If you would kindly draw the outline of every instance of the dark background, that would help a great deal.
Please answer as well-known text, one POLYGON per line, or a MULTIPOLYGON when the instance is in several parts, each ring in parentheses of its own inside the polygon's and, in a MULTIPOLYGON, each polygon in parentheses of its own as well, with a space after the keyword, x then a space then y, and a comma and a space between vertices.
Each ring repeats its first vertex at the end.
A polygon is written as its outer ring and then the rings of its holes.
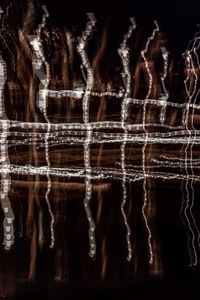
MULTIPOLYGON (((123 32, 122 28, 126 28, 128 17, 135 17, 138 22, 147 26, 151 26, 153 20, 157 19, 162 30, 166 33, 169 40, 170 47, 174 52, 181 53, 187 46, 189 40, 194 35, 198 28, 197 25, 200 21, 200 13, 198 1, 165 1, 154 0, 149 1, 139 0, 110 1, 112 0, 92 1, 58 0, 52 1, 47 0, 40 2, 46 4, 50 13, 50 22, 54 25, 68 25, 79 35, 85 25, 87 12, 95 12, 97 19, 100 23, 106 22, 110 22, 114 35, 123 32)), ((117 299, 189 299, 200 299, 199 284, 199 270, 193 270, 186 267, 182 268, 180 263, 176 264, 178 259, 182 244, 182 232, 180 232, 179 241, 177 241, 176 234, 173 235, 173 228, 167 228, 161 228, 161 234, 169 235, 168 239, 177 249, 174 254, 172 250, 172 257, 169 262, 171 269, 176 263, 175 272, 176 276, 161 280, 156 278, 122 282, 112 282, 99 286, 81 286, 70 281, 67 285, 59 285, 51 289, 48 284, 43 267, 43 260, 46 257, 41 257, 41 275, 38 275, 34 283, 27 285, 19 285, 17 292, 16 299, 34 299, 42 297, 44 299, 100 299, 104 298, 117 299)), ((175 193, 169 188, 169 195, 175 193)), ((183 252, 184 260, 187 255, 183 252)), ((171 198, 175 199, 177 195, 175 195, 171 198)), ((168 255, 170 251, 168 247, 168 255)))
POLYGON ((68 1, 59 0, 55 1, 45 0, 43 1, 48 7, 52 20, 57 23, 64 24, 71 23, 76 27, 80 22, 84 20, 85 13, 90 11, 95 12, 98 20, 105 20, 109 19, 116 24, 116 32, 120 28, 128 17, 135 17, 137 23, 148 23, 155 19, 157 20, 162 30, 167 33, 173 46, 177 48, 182 49, 187 46, 188 40, 197 30, 197 26, 200 22, 199 13, 199 0, 186 1, 176 0, 172 1, 150 0, 126 0, 122 1, 104 0, 68 1))

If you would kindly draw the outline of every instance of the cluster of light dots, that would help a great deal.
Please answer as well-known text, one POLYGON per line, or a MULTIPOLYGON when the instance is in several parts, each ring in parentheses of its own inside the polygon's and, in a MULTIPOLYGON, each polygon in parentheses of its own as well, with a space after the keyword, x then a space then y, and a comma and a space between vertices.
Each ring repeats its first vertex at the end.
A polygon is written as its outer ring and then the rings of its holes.
POLYGON ((200 181, 199 176, 194 174, 194 170, 200 169, 200 159, 193 158, 193 145, 200 145, 200 130, 196 130, 194 126, 194 111, 200 109, 200 105, 196 104, 199 93, 198 86, 198 75, 194 66, 195 62, 200 68, 197 52, 200 45, 198 33, 190 43, 183 56, 185 60, 187 68, 186 78, 184 82, 187 98, 183 104, 168 101, 169 95, 165 82, 168 70, 168 52, 166 48, 162 47, 163 71, 161 78, 163 92, 158 99, 150 99, 153 82, 152 76, 147 57, 149 46, 159 29, 158 23, 154 21, 155 28, 147 41, 144 49, 141 53, 149 80, 148 90, 144 100, 131 98, 131 75, 129 67, 129 48, 127 44, 128 40, 134 32, 136 25, 134 19, 130 19, 130 26, 118 49, 123 69, 122 73, 123 85, 118 91, 109 90, 102 92, 94 91, 94 73, 86 51, 88 41, 94 29, 96 22, 94 14, 88 14, 88 20, 86 27, 78 41, 77 51, 81 59, 81 68, 85 73, 85 86, 78 87, 73 90, 49 90, 50 70, 49 65, 45 58, 41 36, 41 31, 45 26, 48 13, 45 7, 43 7, 44 13, 36 34, 29 37, 29 42, 33 52, 33 68, 40 82, 37 97, 37 105, 45 119, 46 123, 34 122, 21 122, 8 119, 5 112, 4 88, 6 79, 7 66, 0 55, 0 122, 1 130, 0 163, 1 189, 0 195, 1 203, 4 214, 4 247, 8 250, 14 242, 14 215, 8 195, 11 183, 10 174, 31 175, 47 175, 47 186, 45 197, 51 219, 50 225, 51 239, 50 248, 54 247, 55 238, 54 225, 54 218, 49 199, 49 194, 51 190, 51 176, 55 175, 66 178, 82 178, 85 182, 85 194, 83 203, 89 226, 89 256, 95 259, 96 253, 95 224, 90 206, 92 195, 92 180, 109 179, 121 181, 122 191, 121 211, 126 229, 127 257, 128 262, 133 258, 133 248, 131 242, 131 231, 125 211, 125 206, 127 202, 127 182, 134 181, 143 181, 143 187, 144 199, 142 209, 143 218, 148 235, 149 257, 149 264, 153 263, 152 236, 145 210, 148 202, 147 183, 148 178, 160 178, 166 180, 180 180, 182 184, 182 190, 183 198, 180 212, 188 235, 188 248, 190 256, 190 265, 196 265, 199 261, 197 247, 200 247, 200 233, 192 209, 194 205, 194 189, 193 184, 200 181), (48 98, 61 99, 59 98, 71 97, 82 100, 83 123, 64 123, 52 124, 47 114, 48 98), (83 146, 84 167, 52 168, 49 156, 49 147, 56 145, 68 145, 71 144, 78 144, 83 146), (27 145, 32 144, 34 139, 35 148, 44 148, 45 154, 46 166, 40 167, 12 165, 9 161, 8 148, 14 146, 23 144, 27 145), (97 97, 112 97, 121 102, 121 118, 119 122, 112 121, 90 122, 90 102, 92 96, 97 97), (120 143, 120 159, 113 168, 103 168, 91 167, 91 144, 120 143), (151 144, 182 145, 181 155, 176 157, 162 156, 158 158, 152 158, 153 167, 146 164, 146 148, 151 144), (142 145, 142 165, 136 165, 126 164, 126 144, 142 145), (170 126, 165 123, 167 106, 182 109, 182 126, 170 126), (127 122, 129 107, 133 104, 143 106, 142 124, 131 124, 127 122), (148 123, 146 119, 148 105, 160 107, 160 123, 148 123), (147 127, 160 128, 165 128, 166 132, 149 132, 147 127), (104 132, 98 132, 99 129, 115 129, 115 133, 104 132), (192 129, 188 124, 188 119, 192 108, 192 129), (14 128, 26 129, 24 132, 10 131, 14 128), (185 169, 185 175, 178 171, 185 169), (164 167, 171 171, 163 172, 164 167), (195 77, 195 84, 191 83, 195 77), (27 129, 33 130, 28 133, 27 129), (121 131, 117 134, 116 129, 121 131))

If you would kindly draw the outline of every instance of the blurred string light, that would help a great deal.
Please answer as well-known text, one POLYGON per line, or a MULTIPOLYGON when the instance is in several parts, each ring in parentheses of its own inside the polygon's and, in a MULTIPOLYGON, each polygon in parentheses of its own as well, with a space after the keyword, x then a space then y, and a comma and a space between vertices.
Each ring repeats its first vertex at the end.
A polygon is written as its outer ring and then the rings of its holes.
MULTIPOLYGON (((200 231, 193 212, 194 204, 194 182, 200 183, 200 178, 197 172, 200 168, 200 159, 193 157, 193 147, 200 144, 200 131, 194 127, 194 114, 200 110, 200 106, 197 102, 200 91, 198 87, 200 66, 197 52, 199 48, 199 34, 195 35, 183 56, 186 64, 186 77, 184 81, 187 97, 185 103, 177 103, 170 101, 166 81, 169 65, 169 54, 165 46, 161 48, 163 68, 161 76, 162 93, 158 99, 151 98, 153 86, 153 77, 148 59, 151 44, 159 31, 158 22, 154 21, 154 28, 152 34, 148 37, 145 47, 141 52, 148 80, 148 90, 144 100, 132 97, 130 61, 130 50, 127 43, 136 29, 135 19, 131 18, 129 28, 118 48, 118 53, 121 59, 123 86, 115 90, 94 91, 95 79, 93 70, 87 54, 87 46, 96 24, 95 14, 88 14, 88 20, 86 28, 78 39, 77 51, 81 59, 81 68, 85 82, 83 87, 56 90, 50 89, 50 67, 45 57, 45 53, 41 34, 46 25, 46 20, 49 15, 47 9, 43 6, 42 22, 38 26, 36 34, 27 36, 33 55, 32 66, 40 82, 36 102, 38 107, 46 122, 26 122, 9 120, 6 114, 5 107, 4 91, 7 75, 7 65, 0 55, 0 102, 1 152, 0 161, 1 187, 1 204, 4 214, 4 245, 7 250, 14 244, 14 232, 13 223, 15 218, 8 195, 12 181, 10 177, 11 174, 47 176, 47 186, 45 194, 45 198, 51 220, 50 225, 51 238, 50 247, 54 247, 56 237, 54 230, 55 221, 49 198, 52 186, 52 175, 67 179, 82 179, 85 184, 85 192, 83 203, 89 227, 89 256, 94 259, 96 255, 96 242, 95 231, 96 227, 91 208, 93 181, 105 179, 120 181, 122 189, 121 212, 126 230, 127 254, 127 260, 132 261, 134 251, 131 240, 131 230, 126 212, 127 196, 127 183, 143 181, 143 197, 142 214, 146 230, 148 234, 149 264, 153 264, 152 234, 145 211, 149 201, 147 190, 147 179, 178 180, 182 182, 182 190, 183 196, 181 210, 183 221, 188 237, 188 248, 190 256, 190 265, 197 265, 199 261, 198 253, 200 248, 200 231), (82 101, 83 123, 76 122, 54 124, 50 122, 47 110, 48 100, 52 98, 56 100, 69 97, 82 101), (70 167, 52 167, 49 155, 49 148, 55 146, 82 145, 84 166, 70 167), (108 121, 90 122, 90 109, 91 97, 106 97, 121 103, 120 121, 108 121), (24 165, 10 164, 8 149, 17 145, 30 145, 34 142, 37 149, 44 149, 46 166, 36 167, 29 164, 24 165), (120 158, 113 167, 95 167, 91 165, 91 145, 104 143, 108 144, 117 143, 120 148, 120 158), (148 145, 181 145, 181 151, 172 157, 161 154, 151 158, 152 165, 147 162, 147 149, 148 145), (126 161, 126 149, 129 145, 133 146, 142 145, 141 164, 131 164, 126 161), (168 107, 182 110, 182 120, 181 125, 171 125, 166 122, 166 112, 168 107), (133 124, 128 121, 130 105, 142 106, 142 119, 141 123, 133 124), (160 108, 159 121, 151 123, 147 119, 147 110, 150 106, 160 108), (149 129, 153 127, 154 131, 150 133, 149 129), (188 123, 191 116, 192 124, 188 123)), ((4 12, 0 8, 0 14, 4 12)))

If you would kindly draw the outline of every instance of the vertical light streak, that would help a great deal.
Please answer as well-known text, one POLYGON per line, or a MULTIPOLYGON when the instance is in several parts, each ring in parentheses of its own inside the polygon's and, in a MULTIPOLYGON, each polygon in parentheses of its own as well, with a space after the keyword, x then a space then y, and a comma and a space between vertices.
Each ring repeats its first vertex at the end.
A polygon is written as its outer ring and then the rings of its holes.
MULTIPOLYGON (((186 145, 182 147, 181 152, 184 148, 184 160, 185 158, 184 164, 186 176, 186 180, 185 183, 184 188, 186 192, 186 202, 183 199, 182 202, 181 213, 184 212, 184 215, 186 222, 185 226, 188 237, 188 241, 187 241, 190 258, 190 265, 196 265, 197 263, 197 254, 195 246, 195 237, 190 220, 188 215, 188 211, 190 204, 190 193, 188 188, 189 180, 189 176, 187 164, 188 158, 188 147, 190 143, 191 136, 191 132, 189 128, 188 120, 189 114, 189 104, 191 103, 193 95, 194 95, 194 87, 191 93, 191 85, 192 81, 191 76, 191 67, 194 74, 195 74, 193 63, 190 51, 187 50, 185 53, 185 59, 187 71, 187 76, 185 80, 184 79, 184 84, 187 96, 188 102, 187 100, 185 112, 183 115, 182 121, 185 126, 188 133, 188 141, 186 145), (189 80, 189 89, 188 86, 187 84, 189 80), (185 202, 185 206, 184 207, 184 202, 185 202), (191 233, 191 237, 190 239, 190 235, 191 233)), ((183 188, 183 183, 182 185, 182 190, 183 188)))
POLYGON ((77 46, 77 50, 82 60, 82 69, 84 68, 86 71, 86 78, 85 76, 86 84, 85 91, 83 97, 82 103, 83 113, 83 121, 85 125, 86 134, 86 138, 84 144, 84 155, 85 177, 85 191, 84 206, 87 218, 89 225, 89 234, 90 250, 89 255, 91 258, 95 258, 96 254, 95 226, 91 211, 90 205, 92 194, 91 172, 90 157, 90 146, 92 134, 92 129, 89 123, 89 111, 90 97, 91 93, 94 83, 94 77, 93 70, 90 63, 85 49, 87 44, 88 38, 91 34, 95 25, 96 21, 94 14, 90 13, 92 14, 88 14, 89 21, 87 23, 85 31, 83 31, 82 35, 79 39, 79 43, 77 46))
POLYGON ((47 17, 49 16, 45 6, 42 6, 44 11, 42 19, 42 23, 39 25, 37 35, 29 37, 31 46, 32 46, 34 54, 35 62, 33 62, 33 66, 40 81, 38 95, 37 104, 41 112, 42 112, 47 123, 47 130, 45 136, 45 157, 47 165, 47 170, 46 174, 47 178, 47 187, 45 195, 45 199, 48 207, 49 214, 51 218, 50 228, 51 234, 51 239, 50 248, 54 247, 55 240, 54 225, 54 216, 51 207, 49 199, 49 194, 51 190, 51 179, 49 174, 51 165, 49 157, 49 141, 48 143, 50 132, 51 124, 49 119, 47 115, 47 104, 48 88, 50 77, 50 72, 49 65, 45 58, 42 45, 41 36, 41 31, 45 26, 47 17), (43 65, 45 66, 45 70, 43 69, 43 65))
MULTIPOLYGON (((190 147, 190 165, 192 177, 194 175, 193 166, 193 146, 196 140, 197 132, 194 126, 194 109, 193 107, 192 112, 191 123, 192 129, 194 132, 193 138, 190 147)), ((197 54, 197 50, 199 49, 200 45, 200 40, 199 35, 198 37, 199 31, 198 34, 195 35, 195 40, 193 48, 193 51, 196 59, 198 71, 198 75, 200 71, 200 67, 199 58, 197 54), (195 45, 197 41, 197 46, 195 46, 195 45)), ((194 182, 193 178, 191 178, 190 184, 191 182, 192 198, 192 204, 190 209, 192 210, 194 203, 194 197, 195 197, 193 184, 194 182)), ((200 234, 198 226, 195 221, 195 217, 194 219, 194 225, 197 232, 198 237, 197 239, 198 245, 199 250, 200 248, 200 234)), ((195 105, 200 92, 200 87, 199 88, 194 99, 194 103, 195 105)), ((197 88, 197 82, 199 78, 199 74, 198 76, 195 71, 196 86, 197 88)))
POLYGON ((161 77, 161 81, 164 94, 161 99, 162 102, 163 100, 163 104, 164 104, 161 110, 160 117, 160 122, 163 123, 165 122, 166 113, 167 101, 169 94, 166 87, 165 82, 167 76, 168 64, 168 52, 166 48, 164 47, 162 47, 162 55, 164 63, 164 67, 163 74, 161 77))
POLYGON ((154 21, 155 27, 155 28, 152 33, 152 34, 147 40, 146 46, 144 50, 142 50, 141 54, 144 60, 145 68, 146 68, 149 79, 149 85, 148 90, 143 106, 143 123, 142 123, 145 134, 144 144, 142 150, 142 162, 143 180, 143 184, 144 200, 142 208, 142 213, 147 231, 148 233, 148 237, 149 257, 149 263, 152 264, 153 262, 153 254, 151 242, 151 232, 145 213, 145 209, 148 201, 146 185, 147 181, 146 166, 146 149, 148 142, 148 130, 146 130, 146 125, 145 127, 146 119, 146 110, 147 100, 150 96, 152 88, 152 85, 153 81, 149 66, 148 61, 146 57, 146 54, 148 50, 150 42, 154 39, 155 35, 159 30, 159 27, 157 21, 154 21))
MULTIPOLYGON (((184 210, 184 216, 187 224, 184 223, 188 237, 188 241, 187 241, 190 258, 190 266, 196 266, 198 262, 198 257, 196 247, 195 245, 196 237, 192 227, 194 226, 194 228, 197 233, 198 237, 197 239, 199 248, 199 243, 200 233, 196 223, 195 218, 193 214, 192 209, 194 205, 194 192, 193 181, 190 177, 188 170, 188 149, 190 146, 190 158, 189 158, 191 174, 194 174, 193 169, 193 153, 192 149, 195 142, 196 136, 196 131, 194 127, 193 121, 194 115, 194 109, 192 110, 191 123, 191 128, 190 130, 189 123, 189 114, 190 106, 196 92, 197 86, 198 76, 195 70, 194 63, 192 56, 192 52, 194 53, 197 59, 198 64, 198 58, 196 54, 196 49, 195 44, 196 40, 195 38, 193 44, 192 49, 186 51, 183 55, 185 59, 187 71, 187 76, 185 80, 184 79, 184 84, 187 96, 188 101, 187 101, 185 110, 183 113, 182 123, 186 126, 186 130, 188 134, 188 140, 184 150, 185 167, 186 177, 186 181, 184 186, 186 193, 186 202, 184 207, 184 200, 182 200, 181 214, 184 210), (191 201, 190 198, 189 181, 190 179, 190 185, 192 193, 191 201), (195 79, 193 85, 193 79, 191 73, 191 69, 195 79), (192 133, 191 130, 195 132, 193 138, 191 137, 192 133), (189 80, 189 89, 187 84, 189 80)), ((197 98, 198 92, 194 100, 194 105, 197 98)), ((182 191, 183 189, 183 182, 182 184, 182 191)), ((182 149, 185 147, 183 145, 182 149)), ((199 69, 199 63, 198 66, 199 69)))
POLYGON ((4 100, 4 88, 7 76, 6 65, 0 54, 0 122, 2 133, 1 131, 0 150, 0 157, 1 185, 0 196, 1 206, 4 213, 4 219, 3 223, 4 233, 4 239, 3 243, 5 250, 9 250, 14 243, 14 229, 13 225, 14 219, 14 213, 12 209, 8 194, 10 189, 11 182, 10 173, 9 175, 10 164, 8 150, 8 142, 7 138, 9 135, 9 130, 10 124, 5 111, 4 100))
POLYGON ((136 26, 135 23, 134 19, 130 18, 131 24, 128 30, 128 32, 124 37, 123 41, 118 51, 122 61, 123 68, 122 77, 124 81, 125 88, 125 92, 122 100, 121 109, 121 119, 122 127, 124 131, 123 143, 121 145, 121 167, 123 176, 122 179, 122 193, 121 212, 123 217, 127 232, 126 238, 127 242, 128 252, 127 259, 129 262, 132 258, 132 247, 130 238, 131 234, 131 230, 127 220, 127 217, 124 209, 127 199, 126 175, 125 158, 126 160, 125 153, 125 149, 127 140, 127 136, 128 132, 125 122, 127 118, 127 98, 130 97, 131 89, 131 74, 129 68, 129 49, 127 45, 127 40, 131 37, 132 33, 136 26))

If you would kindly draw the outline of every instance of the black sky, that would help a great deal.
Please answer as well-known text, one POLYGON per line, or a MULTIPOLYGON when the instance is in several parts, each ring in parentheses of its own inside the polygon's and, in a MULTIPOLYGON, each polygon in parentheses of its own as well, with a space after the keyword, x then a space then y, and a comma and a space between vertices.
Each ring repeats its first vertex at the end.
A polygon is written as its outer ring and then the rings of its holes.
POLYGON ((200 2, 196 0, 187 1, 175 0, 164 1, 160 0, 121 0, 123 1, 115 0, 84 0, 86 1, 76 0, 40 0, 42 3, 46 4, 49 10, 52 22, 58 24, 69 24, 75 27, 84 22, 86 13, 91 11, 95 13, 98 20, 103 21, 108 19, 112 19, 116 25, 116 30, 118 30, 129 17, 135 17, 138 23, 146 23, 148 24, 155 19, 158 21, 162 31, 166 32, 175 48, 183 49, 187 46, 189 39, 193 37, 195 33, 198 29, 197 24, 200 24, 200 2))

